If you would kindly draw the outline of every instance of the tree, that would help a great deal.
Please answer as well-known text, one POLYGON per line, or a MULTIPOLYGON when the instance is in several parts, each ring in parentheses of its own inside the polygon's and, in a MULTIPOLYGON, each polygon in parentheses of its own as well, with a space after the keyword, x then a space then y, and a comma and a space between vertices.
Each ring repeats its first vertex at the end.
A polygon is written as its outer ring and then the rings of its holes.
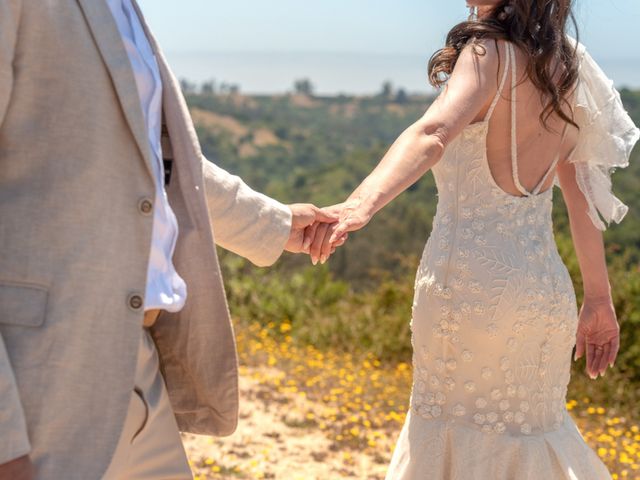
POLYGON ((294 82, 294 90, 296 94, 308 96, 314 96, 314 87, 312 83, 309 79, 301 79, 294 82))
POLYGON ((196 92, 196 88, 195 84, 192 83, 185 79, 181 79, 180 82, 181 89, 184 94, 189 94, 194 93, 196 92))
POLYGON ((400 88, 397 93, 395 99, 395 103, 400 104, 405 104, 408 102, 409 98, 407 93, 404 88, 400 88))
POLYGON ((219 85, 219 90, 222 95, 231 95, 231 96, 239 94, 240 90, 240 86, 237 84, 235 84, 224 82, 219 85))
POLYGON ((213 95, 215 94, 216 84, 215 86, 215 81, 211 80, 202 84, 201 89, 201 93, 205 95, 213 95))
POLYGON ((383 83, 381 92, 380 93, 380 97, 384 98, 385 99, 389 99, 392 97, 393 93, 393 86, 391 82, 387 81, 383 83))

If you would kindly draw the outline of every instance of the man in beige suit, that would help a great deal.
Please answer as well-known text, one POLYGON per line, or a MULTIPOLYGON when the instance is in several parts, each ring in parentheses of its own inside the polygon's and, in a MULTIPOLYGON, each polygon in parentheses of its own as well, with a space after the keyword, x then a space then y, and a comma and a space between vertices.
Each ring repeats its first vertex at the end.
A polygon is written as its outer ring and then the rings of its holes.
POLYGON ((242 181, 203 159, 190 117, 176 81, 133 0, 0 0, 0 479, 191 478, 177 430, 212 435, 229 435, 236 429, 238 401, 236 350, 214 245, 218 244, 264 267, 275 262, 284 249, 301 252, 304 228, 316 221, 332 221, 312 205, 285 206, 251 190, 242 181))

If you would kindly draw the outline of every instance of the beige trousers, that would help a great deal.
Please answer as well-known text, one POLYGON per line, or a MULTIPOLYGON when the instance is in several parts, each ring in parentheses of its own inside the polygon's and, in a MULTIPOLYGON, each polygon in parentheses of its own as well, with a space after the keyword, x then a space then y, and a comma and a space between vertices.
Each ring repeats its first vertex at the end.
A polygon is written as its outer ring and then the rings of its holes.
POLYGON ((135 384, 123 430, 112 461, 102 480, 184 480, 193 478, 170 403, 164 381, 159 370, 158 354, 150 334, 144 327, 140 346, 135 378, 135 384))

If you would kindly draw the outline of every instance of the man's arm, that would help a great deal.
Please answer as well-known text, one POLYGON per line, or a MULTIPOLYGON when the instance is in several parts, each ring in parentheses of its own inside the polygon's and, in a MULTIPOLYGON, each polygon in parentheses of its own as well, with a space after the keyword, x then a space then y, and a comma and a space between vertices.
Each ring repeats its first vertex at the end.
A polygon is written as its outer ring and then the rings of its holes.
POLYGON ((289 239, 292 227, 292 213, 290 208, 270 198, 251 189, 237 176, 231 174, 203 158, 205 191, 211 223, 217 244, 222 247, 248 259, 258 266, 269 266, 276 262, 283 252, 289 239))
POLYGON ((334 222, 338 219, 326 214, 311 204, 299 204, 287 206, 251 189, 239 177, 229 173, 203 158, 203 166, 206 198, 211 222, 214 232, 216 243, 220 246, 248 259, 258 266, 269 266, 276 262, 284 250, 296 253, 306 251, 303 245, 305 228, 317 221, 322 222, 334 222))
MULTIPOLYGON (((0 334, 0 480, 9 479, 32 479, 32 469, 31 464, 27 456, 31 449, 28 437, 25 417, 18 391, 14 373, 6 350, 4 340, 0 334)), ((13 89, 14 68, 13 66, 22 4, 22 0, 0 0, 0 128, 2 127, 13 89)))

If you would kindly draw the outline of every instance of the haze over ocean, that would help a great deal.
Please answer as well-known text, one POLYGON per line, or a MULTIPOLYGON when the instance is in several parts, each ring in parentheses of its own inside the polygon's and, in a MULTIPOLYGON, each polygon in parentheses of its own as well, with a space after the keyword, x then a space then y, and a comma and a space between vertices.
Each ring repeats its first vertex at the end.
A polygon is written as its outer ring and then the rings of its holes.
MULTIPOLYGON (((411 92, 432 92, 426 80, 427 62, 431 54, 442 45, 448 29, 466 16, 465 2, 461 0, 327 0, 320 2, 241 0, 227 1, 183 0, 178 7, 172 0, 140 0, 140 4, 178 76, 199 83, 211 79, 237 84, 247 93, 280 93, 290 90, 295 79, 310 77, 319 94, 365 94, 377 92, 386 80, 411 92)), ((576 9, 582 42, 618 86, 640 88, 640 53, 631 35, 640 25, 640 3, 636 0, 578 0, 576 9)))

